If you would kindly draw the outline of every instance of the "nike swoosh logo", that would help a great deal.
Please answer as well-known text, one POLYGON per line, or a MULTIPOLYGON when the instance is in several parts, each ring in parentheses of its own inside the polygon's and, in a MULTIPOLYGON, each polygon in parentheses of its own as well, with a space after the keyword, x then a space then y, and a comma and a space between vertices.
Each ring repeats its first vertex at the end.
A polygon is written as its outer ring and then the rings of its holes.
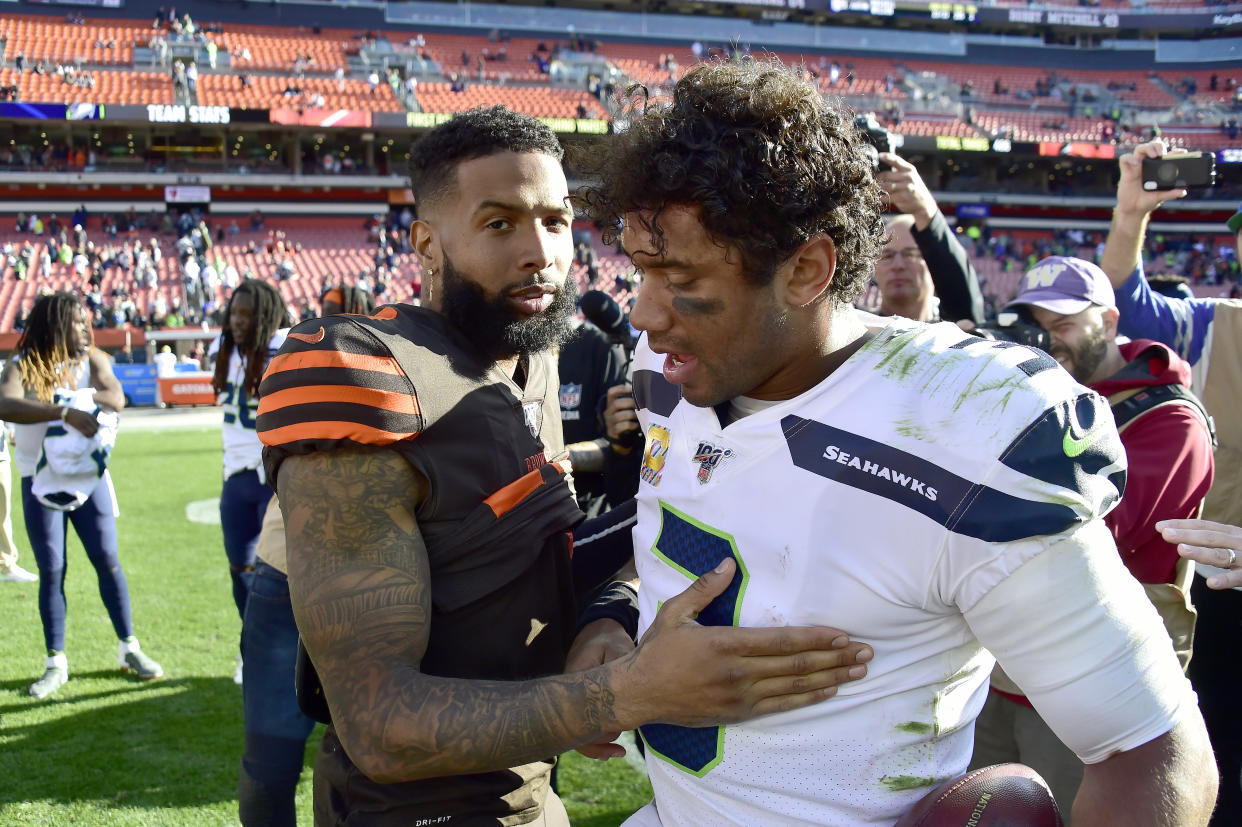
POLYGON ((531 628, 524 644, 529 647, 534 640, 544 628, 546 628, 548 624, 540 621, 533 617, 530 622, 531 628))
POLYGON ((1072 428, 1067 426, 1062 443, 1063 451, 1067 458, 1075 458, 1082 454, 1090 447, 1093 442, 1093 432, 1090 430, 1080 438, 1075 438, 1072 433, 1072 428))
POLYGON ((325 338, 325 329, 321 326, 316 334, 294 333, 289 333, 287 337, 309 344, 318 344, 325 338))

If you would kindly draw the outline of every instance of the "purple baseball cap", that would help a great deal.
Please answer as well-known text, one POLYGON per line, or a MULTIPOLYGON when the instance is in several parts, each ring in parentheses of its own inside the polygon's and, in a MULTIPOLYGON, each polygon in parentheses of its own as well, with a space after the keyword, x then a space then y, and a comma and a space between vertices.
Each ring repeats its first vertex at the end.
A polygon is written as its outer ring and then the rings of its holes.
POLYGON ((1036 306, 1061 315, 1074 315, 1093 305, 1116 309, 1115 296, 1108 277, 1101 268, 1090 262, 1073 257, 1052 256, 1043 259, 1025 274, 1018 294, 1006 305, 1006 309, 1021 305, 1036 306))

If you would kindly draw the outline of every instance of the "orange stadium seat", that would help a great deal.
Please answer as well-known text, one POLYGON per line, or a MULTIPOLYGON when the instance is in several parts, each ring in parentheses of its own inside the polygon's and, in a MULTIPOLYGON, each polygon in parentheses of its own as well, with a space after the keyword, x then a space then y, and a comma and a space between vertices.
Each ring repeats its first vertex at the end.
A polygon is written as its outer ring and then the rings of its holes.
POLYGON ((53 74, 36 75, 28 71, 20 74, 11 69, 0 69, 0 86, 18 86, 21 99, 26 101, 50 103, 66 103, 87 102, 103 104, 169 104, 173 102, 173 85, 170 77, 154 72, 89 71, 95 82, 94 88, 67 84, 59 77, 53 74))
POLYGON ((606 118, 607 114, 596 98, 581 90, 537 87, 500 86, 477 84, 468 84, 462 92, 452 92, 448 83, 429 82, 418 85, 417 95, 423 110, 430 112, 456 112, 479 106, 502 104, 520 112, 538 117, 577 117, 577 106, 585 106, 589 118, 606 118))
POLYGON ((1189 99, 1195 103, 1201 105, 1231 101, 1235 90, 1230 88, 1227 80, 1232 79, 1235 84, 1242 84, 1242 71, 1227 72, 1206 70, 1190 70, 1164 71, 1157 73, 1162 80, 1174 88, 1179 88, 1187 79, 1193 79, 1197 85, 1196 93, 1189 99), (1211 77, 1217 76, 1217 91, 1211 91, 1211 77))
POLYGON ((342 91, 333 78, 307 76, 302 78, 289 76, 255 75, 249 77, 251 86, 243 87, 236 76, 219 74, 201 74, 198 83, 198 100, 200 104, 257 109, 299 108, 309 98, 320 94, 324 99, 323 108, 394 112, 403 111, 404 107, 395 97, 390 86, 385 82, 380 84, 373 93, 365 81, 346 79, 342 91), (302 89, 302 94, 285 95, 285 90, 292 88, 302 89))
MULTIPOLYGON (((494 82, 547 83, 551 78, 547 75, 539 72, 529 59, 542 41, 551 49, 556 47, 556 41, 549 39, 543 41, 535 38, 512 38, 506 42, 491 41, 484 35, 461 35, 434 33, 424 35, 425 45, 423 49, 430 59, 438 63, 445 77, 454 72, 478 80, 478 58, 485 48, 493 59, 503 49, 506 60, 501 61, 490 59, 484 61, 484 80, 494 82), (468 60, 462 63, 463 52, 468 60)), ((391 43, 401 50, 411 37, 411 32, 386 32, 391 43)))
POLYGON ((975 114, 975 123, 994 137, 1002 127, 1010 128, 1013 140, 1034 142, 1045 141, 1084 141, 1097 142, 1103 140, 1105 127, 1108 122, 1102 118, 1066 117, 1064 113, 1048 112, 1010 112, 984 111, 975 114))
POLYGON ((59 18, 36 16, 11 16, 0 20, 0 34, 6 41, 6 57, 11 60, 13 55, 21 51, 29 62, 42 60, 58 63, 85 63, 103 65, 132 65, 134 44, 137 40, 145 45, 151 34, 149 22, 129 21, 89 21, 84 24, 70 24, 59 18), (112 47, 104 45, 111 41, 112 47))
POLYGON ((314 61, 306 68, 308 73, 329 74, 347 65, 346 50, 356 46, 354 31, 327 28, 316 35, 304 28, 245 25, 228 27, 216 40, 222 51, 247 49, 251 59, 233 58, 231 64, 235 69, 287 72, 292 73, 296 59, 301 56, 309 55, 314 61))
POLYGON ((949 136, 954 137, 981 137, 980 131, 952 116, 933 116, 914 113, 907 114, 894 131, 906 136, 923 137, 949 136))
MULTIPOLYGON (((1095 84, 1106 92, 1109 83, 1135 83, 1136 91, 1116 90, 1111 92, 1124 102, 1155 107, 1168 107, 1176 102, 1168 94, 1145 77, 1135 78, 1133 73, 1109 70, 1061 69, 1050 70, 1042 68, 1002 66, 979 66, 955 63, 927 61, 903 61, 903 65, 912 72, 929 73, 949 79, 959 86, 969 81, 973 87, 969 100, 981 104, 1011 104, 1025 103, 1016 94, 1020 89, 1033 94, 1036 80, 1047 78, 1050 73, 1074 84, 1095 84), (1009 90, 1009 94, 994 95, 994 84, 998 80, 1009 90)), ((1068 102, 1051 96, 1031 97, 1042 108, 1069 108, 1068 102)))
POLYGON ((1231 140, 1218 126, 1199 124, 1166 124, 1161 127, 1161 136, 1170 148, 1189 150, 1212 150, 1224 148, 1242 148, 1242 134, 1231 140))

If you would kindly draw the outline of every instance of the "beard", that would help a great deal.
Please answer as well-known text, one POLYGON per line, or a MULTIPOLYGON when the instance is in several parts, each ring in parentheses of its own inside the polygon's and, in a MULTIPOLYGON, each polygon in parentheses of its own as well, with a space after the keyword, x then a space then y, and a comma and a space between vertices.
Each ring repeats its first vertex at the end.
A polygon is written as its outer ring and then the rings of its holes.
POLYGON ((576 309, 576 291, 568 278, 555 292, 549 308, 531 317, 522 317, 508 304, 507 291, 548 282, 537 275, 532 280, 505 287, 495 298, 489 298, 481 286, 454 268, 446 254, 443 263, 441 313, 478 348, 494 360, 539 352, 566 343, 572 335, 570 320, 576 309))
POLYGON ((1087 385, 1107 356, 1108 350, 1108 343, 1103 329, 1093 331, 1076 349, 1058 348, 1058 351, 1068 353, 1072 361, 1070 372, 1074 379, 1083 385, 1087 385))

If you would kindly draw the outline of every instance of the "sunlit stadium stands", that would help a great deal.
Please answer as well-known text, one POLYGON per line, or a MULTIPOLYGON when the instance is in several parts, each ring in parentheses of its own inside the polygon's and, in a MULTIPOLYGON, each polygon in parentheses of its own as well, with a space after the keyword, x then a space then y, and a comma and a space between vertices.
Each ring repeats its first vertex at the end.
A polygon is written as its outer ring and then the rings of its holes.
POLYGON ((382 81, 373 92, 365 81, 345 79, 339 89, 336 79, 310 76, 299 78, 286 76, 256 75, 249 77, 250 85, 244 88, 236 76, 204 73, 198 80, 198 100, 200 104, 262 109, 295 108, 306 105, 307 101, 321 96, 324 102, 315 104, 318 108, 376 111, 403 111, 403 106, 394 96, 391 86, 382 81))
POLYGON ((10 60, 20 52, 30 63, 40 60, 56 63, 82 63, 123 66, 132 65, 134 42, 146 43, 152 33, 149 22, 129 21, 94 21, 81 24, 71 24, 60 18, 11 15, 0 19, 0 34, 6 42, 6 55, 10 60))
POLYGON ((577 108, 580 104, 585 109, 587 118, 604 118, 607 114, 597 99, 583 91, 573 89, 468 84, 462 92, 451 92, 450 84, 441 82, 429 82, 418 85, 417 96, 425 112, 452 112, 480 106, 502 104, 520 112, 541 117, 578 117, 577 108))
POLYGON ((903 61, 902 65, 914 72, 950 79, 960 90, 965 84, 970 83, 970 102, 995 105, 1028 105, 1032 102, 1045 109, 1070 108, 1065 90, 1059 90, 1057 94, 1035 95, 1037 81, 1047 81, 1052 74, 1064 84, 1083 86, 1083 93, 1092 87, 1098 98, 1106 94, 1114 96, 1127 103, 1155 107, 1168 107, 1177 101, 1143 75, 1113 70, 1077 69, 1047 69, 1032 67, 988 66, 926 61, 903 61), (996 93, 998 80, 1003 93, 996 93))
MULTIPOLYGON (((293 170, 338 172, 379 176, 401 166, 395 158, 410 129, 436 120, 419 116, 499 103, 538 117, 607 119, 616 99, 586 91, 588 74, 623 91, 626 82, 643 82, 660 102, 667 99, 669 85, 697 63, 687 36, 655 43, 572 38, 571 29, 543 37, 513 37, 487 26, 451 31, 452 23, 419 32, 360 10, 356 29, 343 14, 330 27, 296 26, 224 21, 207 34, 218 48, 216 67, 210 67, 205 44, 140 20, 85 20, 13 12, 0 17, 0 93, 28 103, 190 104, 252 111, 194 122, 195 113, 123 110, 112 124, 77 123, 39 109, 43 122, 18 114, 3 145, 5 172, 72 170, 77 174, 138 170, 155 174, 236 171, 292 176, 293 170), (197 88, 189 96, 173 88, 174 60, 197 61, 197 88), (256 156, 250 161, 236 151, 254 135, 256 156), (187 141, 194 123, 206 124, 204 142, 187 141), (279 146, 283 124, 289 124, 289 146, 279 146), (235 139, 234 159, 223 158, 235 139), (26 71, 13 68, 20 53, 26 71)), ((833 53, 832 48, 766 47, 740 40, 726 46, 807 69, 824 95, 860 112, 873 111, 884 124, 907 139, 908 157, 922 165, 932 156, 945 160, 937 183, 952 193, 998 181, 980 171, 989 163, 1009 168, 1003 185, 1012 195, 1076 195, 1080 186, 1094 186, 1097 199, 1105 185, 1101 166, 1087 184, 1096 150, 1121 152, 1158 130, 1171 146, 1192 149, 1242 148, 1242 137, 1228 138, 1226 120, 1242 113, 1234 101, 1239 71, 1222 68, 1183 70, 1059 68, 1067 50, 1044 66, 993 65, 980 60, 924 57, 935 50, 862 56, 833 53), (997 137, 1013 138, 1014 163, 986 151, 997 137), (1016 147, 1031 142, 1110 144, 1116 147, 1016 147), (1080 165, 1060 149, 1091 156, 1080 165)), ((385 210, 384 191, 400 184, 358 185, 340 202, 320 177, 313 188, 292 184, 286 193, 316 191, 287 216, 274 206, 268 226, 286 232, 294 275, 279 281, 276 258, 264 250, 265 232, 228 236, 213 250, 238 269, 275 282, 289 303, 316 302, 326 283, 353 282, 374 268, 374 248, 354 220, 300 216, 330 212, 339 202, 385 210)), ((11 330, 14 319, 41 286, 84 291, 82 278, 60 262, 44 271, 37 255, 24 282, 0 272, 0 331, 11 330)), ((165 235, 158 285, 139 289, 118 268, 106 271, 102 292, 124 285, 144 313, 157 294, 170 302, 184 290, 171 235, 165 235)), ((1001 304, 1015 292, 1023 269, 1017 257, 974 259, 988 297, 1001 304)), ((596 284, 627 302, 630 261, 600 243, 595 233, 599 267, 596 284)), ((225 215, 269 204, 269 193, 213 183, 212 209, 232 198, 225 215)), ((384 300, 411 299, 419 267, 412 256, 402 254, 384 300)), ((1171 11, 1206 8, 1201 0, 1135 2, 1171 11)), ((1010 232, 1020 248, 1051 239, 1051 230, 1010 232)), ((1092 0, 1091 9, 1127 10, 1130 0, 1092 0)), ((560 132, 593 132, 601 125, 557 122, 560 132)), ((704 48, 704 57, 720 60, 723 39, 704 48)), ((1236 202, 1235 178, 1215 195, 1236 202)), ((0 243, 31 240, 8 227, 0 243)), ((52 195, 74 199, 92 182, 52 195)), ((1002 7, 1027 8, 1026 0, 999 0, 1002 7)), ((69 118, 103 116, 81 106, 69 118)), ((96 218, 91 239, 102 244, 96 218)))
POLYGON ((49 103, 74 103, 83 102, 105 104, 173 104, 173 86, 171 78, 162 73, 143 71, 90 71, 95 83, 93 87, 67 83, 55 74, 35 74, 28 71, 20 74, 8 67, 0 70, 0 86, 18 86, 22 100, 49 103))
POLYGON ((325 30, 318 34, 313 34, 304 28, 288 28, 265 26, 230 26, 227 31, 217 37, 217 44, 222 50, 233 53, 232 66, 236 69, 251 71, 258 70, 291 73, 298 58, 308 56, 313 59, 307 65, 307 72, 328 74, 347 64, 345 50, 353 44, 355 33, 344 30, 325 30), (249 54, 249 58, 236 56, 243 50, 249 54))
MULTIPOLYGON (((487 55, 483 63, 485 81, 498 82, 547 83, 550 79, 548 74, 540 72, 530 59, 542 41, 532 38, 514 38, 504 42, 495 41, 481 35, 461 35, 437 33, 427 37, 423 50, 431 60, 437 63, 445 77, 455 72, 474 80, 478 79, 479 57, 487 55), (503 54, 503 59, 495 59, 503 54)), ((387 33, 392 42, 404 42, 410 33, 387 33)))

